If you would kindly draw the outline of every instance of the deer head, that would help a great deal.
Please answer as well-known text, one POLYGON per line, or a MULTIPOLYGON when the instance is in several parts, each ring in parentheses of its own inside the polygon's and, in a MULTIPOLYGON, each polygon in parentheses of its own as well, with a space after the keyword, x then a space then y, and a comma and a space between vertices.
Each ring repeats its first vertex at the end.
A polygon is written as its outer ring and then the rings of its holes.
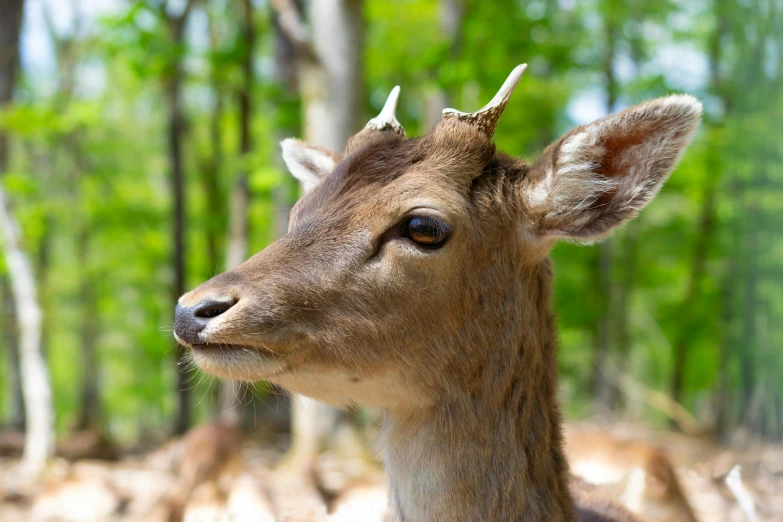
POLYGON ((225 378, 270 381, 327 403, 409 408, 431 404, 445 397, 479 393, 485 379, 501 382, 505 374, 519 370, 519 345, 543 346, 540 339, 551 324, 545 283, 551 278, 546 255, 557 240, 594 242, 637 214, 661 188, 699 123, 701 103, 686 94, 652 100, 568 132, 531 163, 498 152, 490 139, 513 90, 526 68, 517 66, 492 102, 475 114, 446 109, 436 127, 426 136, 409 140, 393 114, 399 88, 394 89, 383 111, 350 141, 343 155, 295 140, 282 141, 283 158, 307 191, 292 210, 287 234, 239 266, 213 278, 180 298, 176 311, 175 338, 191 348, 195 363, 206 372, 225 378))

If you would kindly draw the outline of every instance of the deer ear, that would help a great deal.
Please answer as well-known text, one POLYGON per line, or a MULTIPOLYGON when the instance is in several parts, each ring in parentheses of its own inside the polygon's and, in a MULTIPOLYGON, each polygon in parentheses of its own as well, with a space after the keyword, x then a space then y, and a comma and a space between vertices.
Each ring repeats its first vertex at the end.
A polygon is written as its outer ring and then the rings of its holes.
POLYGON ((314 146, 293 138, 281 141, 282 157, 289 171, 300 183, 305 193, 309 192, 313 189, 328 175, 333 171, 340 160, 339 155, 324 148, 314 146))
POLYGON ((632 218, 654 197, 673 169, 699 123, 702 111, 701 103, 690 95, 675 95, 647 102, 573 130, 545 150, 521 184, 522 203, 531 225, 538 236, 590 241, 609 233, 615 227, 632 218))

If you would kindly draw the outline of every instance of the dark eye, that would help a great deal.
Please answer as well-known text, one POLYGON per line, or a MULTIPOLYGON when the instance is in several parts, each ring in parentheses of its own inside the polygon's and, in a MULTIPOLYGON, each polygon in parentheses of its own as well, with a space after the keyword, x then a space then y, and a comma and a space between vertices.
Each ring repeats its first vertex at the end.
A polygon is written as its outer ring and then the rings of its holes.
POLYGON ((450 235, 451 231, 451 227, 439 219, 429 216, 413 216, 402 223, 400 232, 400 236, 408 238, 419 245, 431 248, 436 248, 443 245, 450 235))

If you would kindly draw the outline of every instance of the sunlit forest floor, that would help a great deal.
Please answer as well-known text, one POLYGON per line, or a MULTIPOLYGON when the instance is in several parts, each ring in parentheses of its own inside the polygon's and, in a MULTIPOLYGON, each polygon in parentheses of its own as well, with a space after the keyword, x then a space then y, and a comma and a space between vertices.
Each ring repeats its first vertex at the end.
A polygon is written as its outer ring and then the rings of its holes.
MULTIPOLYGON (((14 484, 19 457, 3 456, 0 460, 0 521, 169 521, 182 519, 192 521, 383 521, 387 515, 386 482, 380 467, 362 458, 364 447, 340 457, 326 452, 315 462, 300 467, 286 460, 287 435, 239 435, 237 431, 209 424, 153 449, 127 448, 114 460, 57 458, 39 489, 25 489, 14 484)), ((636 462, 625 454, 615 453, 623 465, 615 470, 593 446, 599 441, 634 441, 664 450, 673 463, 682 488, 699 522, 748 522, 749 516, 739 507, 736 494, 725 484, 728 473, 739 464, 742 482, 753 501, 759 521, 783 521, 783 445, 739 441, 727 448, 701 438, 650 428, 637 424, 607 424, 594 421, 568 425, 568 439, 582 441, 581 447, 568 447, 574 473, 595 472, 604 489, 632 507, 641 505, 644 496, 665 499, 672 493, 662 486, 667 477, 646 476, 640 484, 634 477, 636 462)))

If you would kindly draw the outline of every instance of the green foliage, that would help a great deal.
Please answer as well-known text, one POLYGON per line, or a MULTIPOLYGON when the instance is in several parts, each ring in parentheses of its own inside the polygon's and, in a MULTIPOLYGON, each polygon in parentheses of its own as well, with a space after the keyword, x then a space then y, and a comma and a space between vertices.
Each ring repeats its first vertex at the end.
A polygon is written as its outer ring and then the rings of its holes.
MULTIPOLYGON (((783 298, 783 237, 780 233, 783 181, 783 103, 780 13, 757 11, 747 2, 720 0, 713 3, 592 0, 511 2, 464 1, 464 15, 453 34, 444 31, 441 0, 365 1, 364 111, 375 114, 393 85, 403 86, 398 116, 412 136, 428 131, 435 94, 461 110, 474 110, 489 100, 514 64, 531 64, 496 132, 498 148, 530 159, 574 124, 566 109, 583 99, 605 108, 609 81, 617 93, 616 108, 681 89, 661 55, 686 49, 714 67, 694 93, 706 101, 706 122, 683 161, 656 201, 613 241, 612 309, 626 329, 613 334, 609 364, 641 387, 670 392, 677 346, 687 350, 681 402, 703 422, 727 430, 741 423, 768 436, 783 436, 783 351, 783 298), (605 59, 610 49, 615 54, 609 71, 605 59)), ((274 239, 295 185, 279 166, 277 139, 300 133, 300 96, 274 77, 274 35, 268 5, 256 8, 253 152, 239 154, 238 90, 242 87, 241 59, 246 51, 235 3, 211 0, 196 4, 184 45, 174 44, 166 13, 154 2, 139 0, 114 17, 102 18, 57 65, 97 63, 107 83, 98 95, 60 90, 48 96, 28 88, 18 102, 0 113, 0 131, 11 135, 11 166, 1 181, 15 203, 25 238, 37 266, 45 317, 45 345, 53 376, 59 430, 71 428, 79 408, 78 383, 82 377, 80 328, 90 318, 98 323, 99 376, 108 429, 123 439, 160 431, 171 419, 175 402, 172 339, 171 204, 166 143, 165 89, 172 74, 183 74, 185 109, 185 169, 188 205, 188 286, 222 270, 230 191, 238 172, 249 172, 251 250, 259 250, 274 239), (80 291, 85 280, 95 293, 94 317, 85 306, 80 291), (215 237, 219 259, 209 258, 209 237, 215 237), (82 230, 90 237, 85 252, 78 246, 82 230), (215 173, 216 186, 207 185, 209 173, 215 173)), ((596 325, 605 288, 598 287, 597 248, 563 244, 553 250, 556 279, 554 301, 560 320, 562 392, 571 414, 591 413, 596 325)), ((661 419, 640 394, 625 389, 627 415, 661 419)), ((206 385, 194 383, 196 401, 201 415, 208 415, 212 400, 206 385)), ((8 414, 8 390, 3 387, 0 415, 8 414)))

